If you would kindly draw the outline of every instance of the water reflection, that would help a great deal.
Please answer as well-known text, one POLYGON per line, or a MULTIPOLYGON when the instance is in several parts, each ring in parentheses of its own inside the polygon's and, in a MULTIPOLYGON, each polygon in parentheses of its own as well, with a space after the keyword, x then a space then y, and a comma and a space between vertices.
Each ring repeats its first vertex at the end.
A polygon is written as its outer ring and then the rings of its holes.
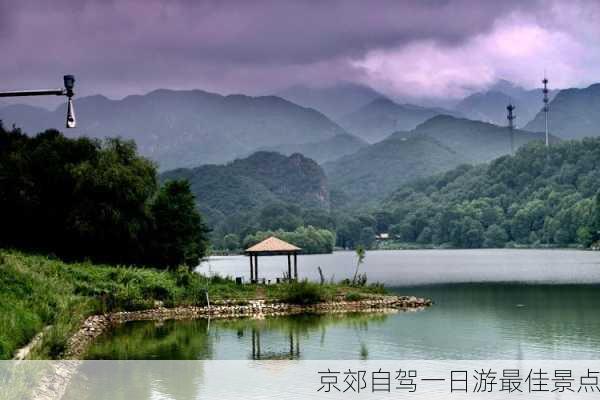
POLYGON ((357 358, 366 358, 368 341, 361 337, 366 336, 370 325, 385 323, 389 314, 348 313, 350 314, 308 314, 283 317, 270 317, 259 319, 208 320, 204 319, 192 320, 171 320, 158 323, 145 321, 132 322, 120 325, 110 332, 100 337, 88 350, 86 359, 126 359, 131 360, 154 359, 235 359, 266 360, 294 360, 305 358, 302 351, 303 339, 307 341, 312 353, 317 338, 319 347, 323 348, 328 345, 327 338, 328 329, 340 329, 348 333, 354 332, 354 337, 361 338, 355 352, 357 358))
POLYGON ((200 361, 185 363, 185 367, 175 361, 164 361, 159 363, 147 362, 134 363, 130 362, 105 362, 98 361, 82 363, 69 384, 68 389, 62 400, 102 399, 119 400, 150 399, 171 399, 175 400, 196 398, 205 383, 205 373, 204 364, 200 361))
POLYGON ((355 314, 301 315, 260 319, 169 321, 158 324, 153 322, 135 322, 119 326, 112 332, 103 336, 91 347, 87 357, 91 359, 197 359, 236 360, 387 359, 600 359, 600 286, 592 285, 461 284, 411 287, 402 288, 400 292, 433 298, 435 304, 425 311, 390 314, 355 314))

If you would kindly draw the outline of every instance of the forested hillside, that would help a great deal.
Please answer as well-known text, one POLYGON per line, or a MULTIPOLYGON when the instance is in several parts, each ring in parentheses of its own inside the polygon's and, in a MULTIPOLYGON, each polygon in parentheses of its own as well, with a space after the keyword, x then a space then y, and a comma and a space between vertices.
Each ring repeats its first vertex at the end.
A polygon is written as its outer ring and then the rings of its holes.
MULTIPOLYGON (((560 91, 550 103, 549 122, 549 129, 552 134, 564 139, 579 139, 585 137, 595 137, 600 135, 598 128, 600 125, 600 114, 598 111, 600 108, 600 84, 595 84, 586 88, 580 89, 573 88, 560 91)), ((531 122, 526 125, 525 129, 542 132, 545 128, 544 113, 540 111, 531 122)))
POLYGON ((599 223, 599 213, 597 193, 600 188, 600 139, 586 139, 582 141, 569 141, 551 146, 548 152, 543 143, 535 142, 521 148, 515 156, 504 156, 490 163, 476 166, 461 166, 449 172, 402 187, 382 205, 380 212, 376 213, 379 231, 388 231, 401 242, 469 248, 480 247, 502 247, 516 245, 588 246, 598 239, 599 223))
MULTIPOLYGON (((356 152, 324 165, 326 171, 333 189, 343 194, 343 203, 350 205, 381 200, 402 185, 416 179, 424 178, 437 173, 446 171, 463 163, 473 163, 486 162, 511 152, 510 131, 506 128, 483 122, 443 115, 439 115, 428 120, 409 132, 397 132, 382 141, 363 148, 356 152)), ((514 150, 531 141, 544 139, 544 134, 515 130, 513 137, 514 150)), ((556 142, 556 138, 551 137, 552 144, 556 142)))
POLYGON ((329 214, 330 203, 328 181, 322 169, 316 162, 299 154, 294 154, 288 157, 274 152, 258 152, 248 157, 223 165, 207 165, 192 169, 179 169, 166 172, 160 176, 163 181, 174 179, 186 179, 190 182, 192 192, 196 195, 198 207, 206 217, 209 225, 213 230, 212 238, 216 248, 226 247, 222 241, 226 234, 236 234, 239 245, 246 235, 261 230, 270 230, 283 229, 290 232, 301 226, 332 227, 329 214))
MULTIPOLYGON (((488 161, 511 152, 511 145, 510 132, 508 128, 484 122, 441 115, 430 119, 416 127, 411 133, 415 135, 425 135, 436 140, 460 154, 467 160, 472 163, 488 161)), ((532 132, 516 129, 513 133, 513 145, 515 150, 524 144, 534 140, 545 140, 544 134, 537 132, 532 132)), ((550 137, 553 143, 558 140, 554 137, 550 137)))
POLYGON ((346 205, 355 205, 362 202, 375 202, 401 185, 415 179, 427 176, 450 169, 466 161, 461 155, 437 141, 426 136, 413 136, 407 133, 398 132, 382 141, 364 148, 354 154, 343 157, 334 162, 323 164, 330 180, 331 186, 344 194, 346 205))

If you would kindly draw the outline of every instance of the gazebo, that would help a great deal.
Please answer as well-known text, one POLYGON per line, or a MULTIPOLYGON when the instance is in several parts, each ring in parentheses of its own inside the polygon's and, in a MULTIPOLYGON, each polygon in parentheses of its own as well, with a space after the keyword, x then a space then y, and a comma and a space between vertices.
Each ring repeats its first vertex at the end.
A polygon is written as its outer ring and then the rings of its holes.
POLYGON ((250 262, 251 282, 258 282, 258 255, 287 255, 288 265, 288 275, 289 279, 292 279, 292 264, 291 259, 293 255, 294 272, 293 279, 298 280, 297 261, 297 255, 302 249, 273 236, 272 236, 245 250, 245 254, 249 256, 250 262))

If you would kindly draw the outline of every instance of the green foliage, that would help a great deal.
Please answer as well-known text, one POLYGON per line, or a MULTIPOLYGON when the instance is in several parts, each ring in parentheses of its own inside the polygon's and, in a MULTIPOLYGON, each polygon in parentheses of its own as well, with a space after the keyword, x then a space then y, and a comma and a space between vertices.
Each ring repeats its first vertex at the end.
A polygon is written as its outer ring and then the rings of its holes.
POLYGON ((179 180, 177 181, 168 181, 162 186, 150 207, 151 213, 154 219, 155 228, 152 235, 153 253, 152 260, 159 265, 175 266, 179 264, 183 264, 194 267, 198 264, 199 260, 206 252, 208 246, 207 235, 208 231, 202 222, 200 214, 196 211, 194 195, 191 193, 188 181, 179 180))
MULTIPOLYGON (((356 255, 357 259, 355 272, 353 277, 352 282, 353 285, 357 284, 358 274, 360 266, 363 263, 366 256, 366 251, 364 246, 360 245, 358 245, 355 250, 356 255)), ((366 274, 365 276, 363 286, 365 282, 366 284, 366 274)))
MULTIPOLYGON (((373 204, 384 199, 400 186, 456 167, 463 163, 474 163, 487 162, 510 152, 510 134, 508 129, 493 124, 453 117, 448 115, 439 115, 425 121, 409 132, 400 131, 389 135, 383 140, 361 149, 355 153, 324 164, 332 189, 343 192, 347 195, 345 205, 355 207, 369 203, 373 204)), ((514 144, 517 148, 531 141, 543 141, 543 134, 516 130, 514 137, 514 144)))
POLYGON ((30 139, 18 130, 6 131, 0 124, 0 246, 13 247, 55 254, 66 259, 88 259, 102 262, 136 264, 150 264, 167 267, 181 264, 196 265, 199 258, 205 256, 207 245, 207 232, 195 207, 195 202, 187 183, 168 183, 158 190, 156 167, 149 161, 137 155, 135 143, 110 138, 103 143, 85 138, 68 139, 57 131, 49 130, 30 139))
POLYGON ((221 300, 235 300, 241 303, 264 296, 269 300, 281 300, 297 304, 311 304, 325 300, 330 301, 350 290, 366 296, 384 294, 383 286, 374 285, 351 289, 347 285, 329 284, 321 285, 304 281, 263 286, 249 285, 238 285, 232 278, 216 276, 207 277, 194 273, 183 267, 173 270, 100 265, 87 262, 69 264, 42 256, 34 256, 12 251, 0 250, 0 341, 0 359, 9 359, 18 348, 25 345, 46 326, 52 327, 44 332, 42 347, 35 350, 38 357, 45 358, 61 357, 69 338, 87 316, 94 314, 154 308, 156 300, 167 306, 206 305, 205 291, 208 287, 211 302, 221 300))
POLYGON ((300 227, 290 233, 282 230, 272 231, 259 231, 252 235, 248 235, 244 240, 244 248, 247 248, 271 236, 275 236, 298 247, 302 248, 302 252, 307 254, 328 253, 332 253, 335 242, 335 233, 325 229, 321 229, 310 226, 306 227, 300 227))
POLYGON ((345 299, 347 301, 359 301, 363 299, 363 297, 360 293, 354 292, 348 292, 347 294, 346 292, 345 299))
POLYGON ((325 293, 321 285, 304 280, 298 282, 294 281, 287 283, 284 294, 280 299, 281 301, 292 304, 307 305, 315 304, 321 302, 325 299, 325 293))
POLYGON ((243 159, 238 159, 225 165, 206 165, 191 169, 178 169, 161 174, 161 180, 188 178, 191 184, 191 189, 196 197, 198 206, 212 230, 212 243, 216 249, 227 249, 231 243, 225 243, 225 236, 231 234, 243 238, 258 231, 273 231, 278 230, 293 231, 302 226, 313 226, 326 229, 335 229, 335 224, 329 210, 329 190, 324 172, 316 162, 299 154, 293 154, 288 157, 277 153, 261 151, 243 159))
POLYGON ((228 234, 223 237, 223 247, 228 250, 232 251, 240 249, 241 245, 239 236, 235 234, 231 233, 232 234, 228 234))
POLYGON ((402 187, 382 205, 387 217, 382 223, 389 227, 389 231, 396 240, 422 245, 469 248, 486 247, 504 247, 508 245, 545 246, 568 246, 577 245, 587 247, 599 238, 599 227, 600 203, 597 194, 600 189, 600 138, 554 143, 548 151, 542 143, 533 142, 521 148, 515 156, 500 157, 489 164, 474 166, 461 166, 444 174, 421 180, 402 187))

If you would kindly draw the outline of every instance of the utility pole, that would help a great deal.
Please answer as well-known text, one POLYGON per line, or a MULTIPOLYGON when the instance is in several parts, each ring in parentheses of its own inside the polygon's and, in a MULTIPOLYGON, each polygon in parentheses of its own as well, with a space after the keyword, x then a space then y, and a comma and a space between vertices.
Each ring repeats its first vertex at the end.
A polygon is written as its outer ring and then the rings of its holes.
POLYGON ((74 89, 75 79, 73 75, 66 75, 63 77, 64 85, 64 89, 58 89, 28 90, 0 92, 0 98, 9 97, 43 96, 55 95, 58 96, 65 96, 68 98, 67 109, 66 128, 76 128, 76 122, 72 99, 74 95, 74 89))
POLYGON ((543 91, 543 99, 544 105, 543 109, 545 117, 545 144, 547 148, 549 145, 549 129, 548 125, 549 109, 549 99, 548 95, 549 91, 547 87, 548 82, 549 82, 544 73, 544 79, 542 80, 543 86, 544 84, 543 91))
POLYGON ((511 155, 514 154, 514 120, 516 119, 516 115, 512 112, 517 108, 511 103, 507 106, 508 116, 507 114, 509 132, 510 134, 510 143, 511 155))

